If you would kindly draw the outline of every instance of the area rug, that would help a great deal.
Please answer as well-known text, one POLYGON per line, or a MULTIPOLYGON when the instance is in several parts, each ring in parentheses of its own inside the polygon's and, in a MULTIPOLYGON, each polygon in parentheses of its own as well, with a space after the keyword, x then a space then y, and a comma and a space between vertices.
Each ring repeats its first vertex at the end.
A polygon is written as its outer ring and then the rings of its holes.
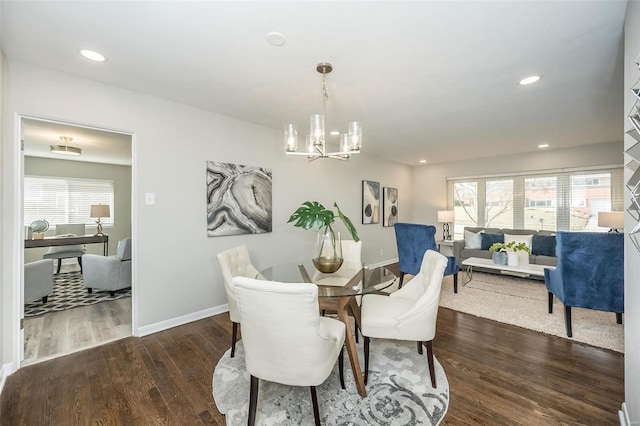
MULTIPOLYGON (((444 277, 439 306, 482 317, 569 339, 566 334, 564 318, 564 306, 556 297, 554 301, 553 314, 548 314, 548 299, 546 287, 543 281, 477 272, 473 272, 473 280, 463 286, 462 282, 466 279, 466 273, 459 272, 459 292, 454 295, 451 277, 444 277)), ((572 326, 573 336, 572 340, 624 353, 624 326, 616 323, 614 313, 572 307, 572 326)))
POLYGON ((89 294, 83 282, 83 275, 79 272, 70 272, 54 275, 54 283, 53 294, 49 295, 47 303, 43 304, 41 300, 25 304, 24 311, 25 317, 31 317, 43 315, 47 313, 61 311, 81 306, 85 306, 107 301, 119 299, 126 297, 131 297, 131 288, 116 291, 113 298, 108 291, 101 291, 94 289, 93 293, 89 294))
MULTIPOLYGON (((423 355, 418 355, 415 342, 399 342, 372 338, 370 350, 370 367, 366 398, 361 398, 357 391, 345 349, 344 377, 346 390, 341 389, 337 364, 329 378, 317 388, 319 410, 322 424, 329 425, 439 425, 446 414, 449 402, 449 384, 440 363, 434 358, 437 388, 433 389, 430 382, 425 350, 423 355)), ((250 375, 245 371, 244 351, 241 343, 236 346, 235 358, 230 358, 230 349, 225 353, 215 368, 213 379, 213 395, 219 411, 226 415, 226 423, 231 426, 247 424, 248 415, 250 375)), ((257 425, 314 425, 314 420, 309 387, 291 387, 260 380, 256 421, 257 425)), ((362 368, 364 363, 362 342, 357 346, 362 368)))

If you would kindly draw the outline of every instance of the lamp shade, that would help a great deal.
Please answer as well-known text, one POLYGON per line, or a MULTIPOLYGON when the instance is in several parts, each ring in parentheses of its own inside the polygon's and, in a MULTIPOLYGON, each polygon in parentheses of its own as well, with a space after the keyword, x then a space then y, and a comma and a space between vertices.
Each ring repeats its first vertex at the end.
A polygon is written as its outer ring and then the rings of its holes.
POLYGON ((613 229, 624 229, 624 212, 598 212, 598 226, 613 229))
POLYGON ((101 205, 91 205, 91 209, 90 216, 92 218, 106 218, 110 217, 110 209, 109 205, 105 205, 99 204, 101 205))
POLYGON ((437 219, 439 223, 450 223, 454 222, 455 216, 455 215, 454 211, 438 211, 437 214, 437 219))

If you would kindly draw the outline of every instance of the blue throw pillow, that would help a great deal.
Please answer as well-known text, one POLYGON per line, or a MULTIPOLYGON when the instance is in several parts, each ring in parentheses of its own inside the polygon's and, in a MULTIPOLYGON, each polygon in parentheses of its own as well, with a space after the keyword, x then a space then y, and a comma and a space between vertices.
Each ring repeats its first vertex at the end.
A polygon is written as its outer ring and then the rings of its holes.
POLYGON ((533 235, 532 244, 532 255, 541 255, 555 257, 556 255, 556 236, 533 235))
POLYGON ((487 250, 495 243, 503 243, 504 241, 504 234, 495 234, 483 233, 482 236, 481 249, 483 250, 487 250))

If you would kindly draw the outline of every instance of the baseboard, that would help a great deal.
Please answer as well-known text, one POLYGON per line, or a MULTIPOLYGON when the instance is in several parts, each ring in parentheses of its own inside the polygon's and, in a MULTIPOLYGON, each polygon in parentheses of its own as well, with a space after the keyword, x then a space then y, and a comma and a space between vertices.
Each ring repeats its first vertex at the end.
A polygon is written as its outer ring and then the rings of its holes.
POLYGON ((12 364, 5 364, 0 367, 0 394, 1 394, 7 377, 8 377, 11 365, 12 364))
POLYGON ((145 326, 139 327, 135 335, 140 337, 166 330, 178 326, 203 319, 208 317, 229 311, 228 304, 224 304, 219 306, 192 313, 182 316, 162 321, 145 326))
POLYGON ((370 269, 378 267, 385 266, 391 264, 396 263, 400 260, 397 258, 393 259, 391 259, 379 262, 374 264, 366 265, 365 267, 370 269))
POLYGON ((632 424, 629 417, 626 404, 624 401, 622 404, 621 410, 618 411, 619 417, 620 426, 631 426, 632 424))

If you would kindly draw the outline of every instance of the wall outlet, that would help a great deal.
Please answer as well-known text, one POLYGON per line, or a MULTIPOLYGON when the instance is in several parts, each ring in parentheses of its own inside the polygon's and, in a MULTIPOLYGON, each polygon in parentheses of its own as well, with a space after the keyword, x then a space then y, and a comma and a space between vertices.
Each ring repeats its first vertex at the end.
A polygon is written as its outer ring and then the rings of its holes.
POLYGON ((384 253, 384 250, 382 249, 380 249, 380 255, 381 257, 384 253))

